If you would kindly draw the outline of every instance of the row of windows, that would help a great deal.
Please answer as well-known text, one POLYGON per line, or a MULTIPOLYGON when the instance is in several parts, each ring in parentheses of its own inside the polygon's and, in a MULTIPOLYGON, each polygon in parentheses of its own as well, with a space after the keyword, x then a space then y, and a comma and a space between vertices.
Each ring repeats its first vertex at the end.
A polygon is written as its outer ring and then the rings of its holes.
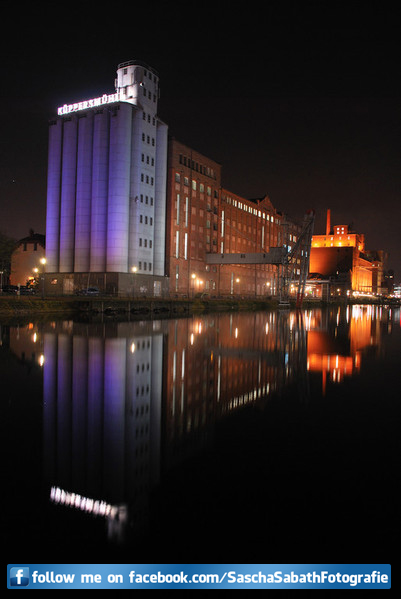
POLYGON ((139 247, 143 247, 148 248, 146 247, 152 248, 152 240, 142 239, 144 238, 139 238, 139 247))
MULTIPOLYGON (((143 94, 146 98, 146 96, 150 99, 152 99, 152 94, 150 90, 148 92, 146 89, 142 84, 143 94)), ((157 100, 156 94, 153 94, 153 102, 156 102, 156 98, 157 100)))
POLYGON ((138 263, 138 270, 141 271, 147 271, 151 272, 152 270, 152 264, 150 261, 149 263, 140 261, 138 263))
MULTIPOLYGON (((273 216, 262 210, 250 206, 244 202, 234 199, 229 196, 225 197, 223 195, 223 199, 227 204, 253 215, 276 224, 280 224, 279 218, 273 216)), ((196 191, 199 185, 200 194, 205 192, 205 184, 197 181, 193 179, 191 183, 192 190, 196 191)), ((183 185, 189 187, 190 182, 188 177, 183 176, 183 185)), ((175 174, 175 180, 177 183, 181 183, 181 174, 177 172, 175 174)), ((210 198, 212 195, 212 189, 210 186, 206 186, 206 193, 210 198)), ((215 198, 218 198, 218 191, 214 190, 213 194, 215 198)))
POLYGON ((145 393, 148 394, 149 394, 150 389, 149 385, 146 385, 146 389, 145 386, 139 387, 136 388, 136 396, 137 396, 141 395, 142 397, 145 393))
POLYGON ((245 203, 227 196, 225 200, 227 204, 231 205, 260 218, 266 219, 273 223, 279 224, 279 218, 274 219, 274 216, 267 213, 263 211, 257 209, 245 203))
POLYGON ((136 343, 135 339, 131 345, 131 353, 134 353, 135 351, 147 348, 150 348, 150 340, 148 339, 147 341, 143 340, 141 341, 137 341, 136 343))
MULTIPOLYGON (((198 183, 196 180, 192 180, 192 181, 191 185, 193 190, 196 191, 198 187, 198 183)), ((200 182, 199 183, 199 189, 200 193, 204 193, 205 191, 205 187, 204 183, 200 182)), ((182 182, 181 181, 181 177, 180 173, 176 172, 175 175, 175 181, 178 183, 182 182)), ((183 185, 189 187, 189 178, 185 176, 183 178, 183 185)), ((206 186, 206 192, 208 196, 212 196, 212 189, 210 186, 206 186)), ((214 190, 214 197, 217 198, 218 194, 217 190, 214 190)))
POLYGON ((156 84, 158 80, 156 75, 146 69, 143 70, 145 78, 147 76, 150 80, 155 82, 156 84))
POLYGON ((144 164, 146 161, 146 164, 153 166, 154 166, 154 158, 149 156, 142 153, 141 158, 141 160, 144 164))
POLYGON ((145 133, 142 133, 142 141, 147 143, 148 144, 152 144, 150 145, 155 146, 155 138, 152 137, 152 139, 149 135, 145 135, 145 133))
POLYGON ((179 157, 179 163, 190 168, 195 171, 207 176, 212 177, 210 178, 216 179, 216 175, 213 168, 200 164, 190 158, 180 154, 179 157))
POLYGON ((140 194, 140 203, 144 203, 147 205, 151 204, 149 205, 153 206, 154 202, 154 200, 152 196, 150 198, 146 195, 140 194))
POLYGON ((144 173, 141 173, 141 182, 146 182, 146 184, 150 184, 152 187, 154 184, 154 179, 153 177, 149 177, 149 175, 145 175, 144 173))
MULTIPOLYGON (((150 80, 155 82, 156 84, 158 80, 156 75, 146 69, 144 69, 143 72, 144 76, 149 78, 150 80)), ((123 70, 123 74, 126 75, 128 74, 128 69, 126 66, 123 70)), ((136 73, 138 70, 139 69, 136 69, 136 73)))
POLYGON ((156 125, 156 121, 155 117, 149 114, 144 111, 143 114, 143 120, 149 122, 147 123, 152 123, 153 127, 154 126, 156 125))
POLYGON ((143 216, 141 213, 140 218, 140 223, 149 224, 151 227, 153 224, 153 217, 148 217, 147 215, 143 216))
MULTIPOLYGON (((37 251, 38 247, 38 245, 35 241, 35 243, 33 243, 33 251, 37 251)), ((24 242, 23 247, 23 251, 27 251, 27 243, 24 242)), ((30 245, 32 245, 31 243, 30 245)))

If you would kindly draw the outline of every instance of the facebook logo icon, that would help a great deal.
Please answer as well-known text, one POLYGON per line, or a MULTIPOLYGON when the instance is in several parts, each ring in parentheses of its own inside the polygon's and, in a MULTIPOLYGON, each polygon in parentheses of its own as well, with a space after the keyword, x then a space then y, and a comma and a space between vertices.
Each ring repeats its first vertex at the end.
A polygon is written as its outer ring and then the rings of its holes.
POLYGON ((29 582, 29 567, 14 567, 10 569, 10 586, 17 587, 28 586, 29 582))

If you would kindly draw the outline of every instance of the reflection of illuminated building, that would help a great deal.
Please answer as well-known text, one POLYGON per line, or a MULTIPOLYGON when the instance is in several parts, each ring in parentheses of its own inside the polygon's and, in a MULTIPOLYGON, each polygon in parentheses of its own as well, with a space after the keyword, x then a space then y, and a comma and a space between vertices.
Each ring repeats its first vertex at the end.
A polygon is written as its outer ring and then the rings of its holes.
POLYGON ((35 365, 43 366, 44 360, 43 337, 41 331, 41 327, 36 324, 30 323, 26 326, 16 327, 12 327, 10 331, 10 348, 15 355, 23 362, 35 365))
POLYGON ((44 356, 44 436, 46 480, 50 487, 51 500, 59 506, 72 506, 82 513, 106 517, 109 533, 113 538, 120 537, 128 522, 134 531, 147 523, 150 490, 177 460, 198 452, 207 444, 216 422, 226 414, 266 398, 283 387, 296 373, 301 338, 299 325, 293 315, 269 313, 246 315, 223 315, 189 319, 130 323, 105 323, 81 324, 70 321, 46 324, 43 328, 44 356))
POLYGON ((81 325, 64 323, 52 331, 46 330, 44 337, 45 362, 44 375, 44 421, 47 479, 52 486, 68 489, 71 494, 93 498, 102 498, 121 513, 122 503, 130 501, 133 521, 146 521, 148 495, 151 485, 157 483, 159 476, 162 363, 162 335, 154 328, 157 323, 149 322, 141 327, 125 323, 101 325, 81 325))
POLYGON ((307 367, 309 372, 318 372, 322 374, 323 393, 325 392, 328 379, 334 383, 340 383, 347 377, 359 372, 361 365, 361 358, 362 350, 370 346, 378 345, 380 332, 376 318, 378 308, 374 306, 359 306, 355 305, 337 309, 334 330, 309 330, 308 335, 307 367))
POLYGON ((265 314, 230 314, 195 317, 191 320, 169 322, 168 347, 166 354, 165 379, 166 399, 166 437, 168 441, 165 451, 170 453, 170 460, 182 459, 183 449, 187 453, 198 450, 199 444, 206 443, 208 427, 228 413, 265 399, 279 391, 297 376, 301 379, 306 372, 306 353, 304 364, 302 357, 305 347, 303 341, 304 330, 303 323, 294 315, 272 312, 265 314))

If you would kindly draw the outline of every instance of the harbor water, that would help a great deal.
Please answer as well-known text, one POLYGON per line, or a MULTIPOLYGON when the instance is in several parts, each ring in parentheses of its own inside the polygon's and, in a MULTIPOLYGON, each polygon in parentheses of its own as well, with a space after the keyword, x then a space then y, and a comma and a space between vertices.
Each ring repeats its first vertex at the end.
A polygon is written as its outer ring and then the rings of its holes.
POLYGON ((399 307, 356 305, 309 310, 211 314, 174 319, 121 321, 101 315, 89 321, 45 318, 3 323, 1 327, 0 373, 5 449, 3 485, 3 525, 7 563, 390 563, 399 532, 401 333, 399 307))

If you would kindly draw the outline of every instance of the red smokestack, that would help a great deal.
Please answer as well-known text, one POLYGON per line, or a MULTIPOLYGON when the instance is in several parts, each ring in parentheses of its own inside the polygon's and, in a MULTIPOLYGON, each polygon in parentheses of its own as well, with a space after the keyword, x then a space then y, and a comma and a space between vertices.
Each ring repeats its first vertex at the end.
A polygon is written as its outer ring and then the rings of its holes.
POLYGON ((331 225, 330 219, 331 221, 330 209, 328 209, 327 212, 326 229, 326 234, 327 236, 330 235, 331 225))

